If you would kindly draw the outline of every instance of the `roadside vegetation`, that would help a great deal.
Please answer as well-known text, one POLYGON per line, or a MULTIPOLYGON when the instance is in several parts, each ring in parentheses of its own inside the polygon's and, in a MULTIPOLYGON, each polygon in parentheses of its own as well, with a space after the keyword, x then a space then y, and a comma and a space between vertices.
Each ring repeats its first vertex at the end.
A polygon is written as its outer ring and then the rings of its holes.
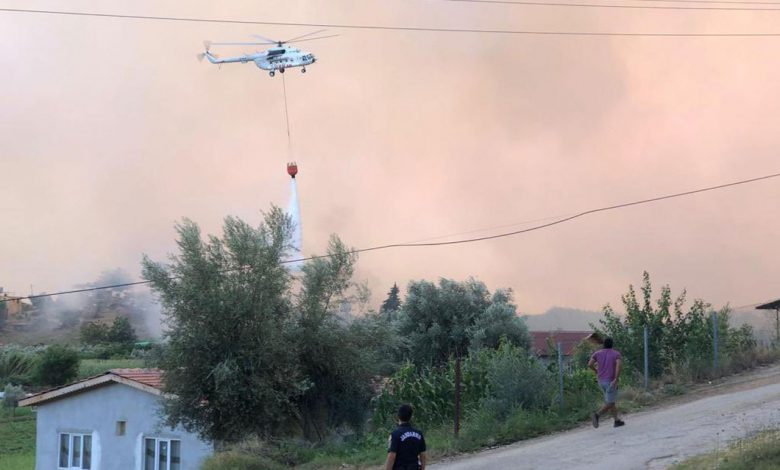
MULTIPOLYGON (((518 318, 511 289, 490 289, 478 280, 411 281, 404 297, 394 284, 378 312, 368 309, 366 288, 352 278, 357 256, 334 236, 325 255, 308 261, 299 272, 292 273, 283 262, 290 251, 291 220, 274 207, 257 228, 235 218, 226 219, 221 237, 202 238, 198 225, 188 220, 177 226, 179 251, 165 263, 144 259, 144 274, 162 301, 170 329, 160 360, 171 399, 165 404, 169 424, 181 424, 218 443, 219 451, 205 464, 205 469, 305 468, 360 467, 381 464, 397 407, 405 401, 415 406, 415 422, 425 430, 432 457, 495 446, 580 425, 599 402, 600 396, 592 373, 584 367, 594 347, 583 342, 565 368, 563 405, 558 399, 558 364, 543 362, 529 353, 530 337, 524 322, 518 318), (454 436, 456 364, 461 363, 460 430, 454 436), (195 401, 208 404, 195 408, 186 405, 195 401)), ((751 327, 730 327, 728 306, 717 310, 718 368, 713 369, 711 306, 700 299, 687 304, 684 292, 673 299, 669 286, 662 287, 655 299, 649 275, 645 274, 639 297, 632 286, 623 298, 624 317, 607 305, 596 331, 615 338, 616 347, 624 353, 626 370, 621 379, 623 406, 635 409, 684 392, 692 384, 774 360, 776 354, 758 350, 751 327), (643 390, 641 331, 648 326, 651 349, 650 389, 643 390)))
POLYGON ((780 468, 780 430, 770 430, 734 442, 723 449, 713 451, 707 454, 691 458, 673 466, 671 470, 772 470, 780 468))
MULTIPOLYGON (((163 305, 168 330, 161 344, 138 342, 134 328, 126 318, 91 320, 76 312, 66 317, 78 319, 79 346, 6 346, 0 350, 0 382, 12 396, 103 373, 111 368, 162 367, 168 398, 163 405, 168 425, 180 424, 215 442, 218 450, 204 465, 204 470, 362 467, 379 465, 385 457, 387 439, 400 403, 413 404, 416 424, 424 429, 432 458, 497 446, 581 425, 598 404, 602 396, 586 364, 596 345, 583 341, 563 367, 563 398, 558 395, 558 363, 543 361, 531 353, 531 336, 517 309, 511 289, 490 288, 476 279, 415 280, 402 290, 394 284, 377 312, 369 307, 370 291, 354 278, 356 254, 335 235, 322 257, 314 257, 297 270, 289 269, 291 222, 282 211, 274 207, 256 228, 236 218, 226 218, 221 236, 203 237, 197 224, 186 220, 177 226, 179 251, 163 263, 144 257, 143 273, 163 305), (457 375, 460 379, 459 431, 454 432, 457 375)), ((777 349, 759 349, 750 326, 732 327, 728 306, 715 310, 702 299, 688 303, 684 291, 674 298, 668 285, 655 292, 646 272, 638 294, 632 285, 622 299, 624 315, 605 305, 601 321, 592 327, 601 337, 612 336, 625 361, 619 406, 627 412, 685 393, 692 385, 777 360, 777 349), (650 387, 643 388, 643 330, 648 327, 650 387), (718 347, 717 369, 712 359, 715 311, 718 347)), ((1 445, 14 446, 0 453, 0 470, 32 468, 35 422, 27 409, 27 420, 0 421, 0 431, 16 436, 1 445)), ((127 297, 102 295, 105 305, 127 297)))

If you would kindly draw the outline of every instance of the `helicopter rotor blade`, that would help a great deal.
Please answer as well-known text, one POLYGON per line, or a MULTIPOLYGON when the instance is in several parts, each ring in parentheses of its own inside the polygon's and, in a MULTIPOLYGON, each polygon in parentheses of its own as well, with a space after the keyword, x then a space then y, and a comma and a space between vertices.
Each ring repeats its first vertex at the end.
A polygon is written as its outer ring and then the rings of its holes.
POLYGON ((205 51, 204 53, 200 53, 196 55, 197 58, 199 62, 202 62, 205 57, 205 51))
POLYGON ((308 41, 322 39, 334 37, 339 36, 339 34, 334 34, 332 35, 322 36, 311 38, 302 39, 294 41, 286 42, 288 43, 292 42, 295 43, 308 41))
POLYGON ((205 51, 208 52, 212 44, 212 42, 208 40, 206 40, 203 42, 205 51))
POLYGON ((260 35, 252 34, 254 35, 250 35, 253 37, 261 40, 268 44, 276 44, 281 41, 274 40, 260 35))
POLYGON ((251 42, 213 42, 215 43, 211 43, 211 45, 218 45, 222 46, 227 45, 244 46, 249 45, 267 45, 267 43, 251 42))
POLYGON ((287 43, 300 40, 306 37, 321 33, 327 31, 327 29, 324 29, 312 32, 296 37, 284 41, 280 41, 283 43, 287 43))

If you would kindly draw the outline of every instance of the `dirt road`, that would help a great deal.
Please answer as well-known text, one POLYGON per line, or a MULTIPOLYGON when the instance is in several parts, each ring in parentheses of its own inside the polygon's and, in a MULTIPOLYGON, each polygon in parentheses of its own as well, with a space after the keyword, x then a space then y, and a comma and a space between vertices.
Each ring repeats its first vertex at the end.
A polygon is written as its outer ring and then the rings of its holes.
POLYGON ((436 470, 521 469, 620 469, 662 469, 685 458, 721 448, 730 441, 766 428, 780 428, 780 377, 778 368, 772 368, 745 378, 738 378, 699 393, 709 396, 665 407, 625 416, 626 426, 613 429, 611 419, 604 419, 599 429, 586 426, 567 432, 531 440, 437 464, 429 467, 436 470))

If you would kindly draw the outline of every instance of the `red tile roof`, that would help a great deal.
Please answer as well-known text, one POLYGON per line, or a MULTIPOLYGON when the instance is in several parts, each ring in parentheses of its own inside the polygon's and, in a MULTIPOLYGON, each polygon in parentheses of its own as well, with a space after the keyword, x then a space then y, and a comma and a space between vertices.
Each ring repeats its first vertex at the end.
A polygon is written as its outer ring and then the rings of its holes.
POLYGON ((162 370, 156 369, 112 369, 108 372, 130 380, 131 380, 162 390, 162 370))
POLYGON ((559 341, 561 343, 562 351, 564 356, 569 356, 573 354, 573 349, 583 341, 590 338, 593 332, 589 331, 557 331, 535 331, 531 332, 533 341, 532 350, 531 352, 539 356, 547 356, 555 354, 554 350, 550 351, 548 345, 548 337, 554 349, 559 341))
POLYGON ((158 369, 112 369, 102 374, 87 378, 35 394, 20 400, 19 406, 28 406, 44 404, 50 401, 59 399, 97 387, 112 383, 121 383, 159 396, 163 394, 162 387, 162 371, 158 369))

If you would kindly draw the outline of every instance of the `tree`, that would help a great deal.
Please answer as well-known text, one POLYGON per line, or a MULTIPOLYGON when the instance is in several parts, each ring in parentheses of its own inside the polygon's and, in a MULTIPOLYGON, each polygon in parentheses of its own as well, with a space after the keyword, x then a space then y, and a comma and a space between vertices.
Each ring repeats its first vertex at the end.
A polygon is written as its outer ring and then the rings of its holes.
POLYGON ((290 425, 297 413, 296 400, 312 385, 301 372, 295 346, 295 330, 289 294, 291 275, 282 261, 290 248, 291 222, 279 208, 274 207, 256 228, 232 216, 225 219, 222 237, 212 236, 204 241, 198 226, 188 219, 177 225, 179 253, 171 256, 168 265, 143 257, 143 276, 160 296, 169 329, 166 333, 168 345, 161 360, 166 391, 173 397, 165 402, 164 410, 170 425, 180 424, 212 440, 227 441, 253 434, 266 435, 290 425))
POLYGON ((135 332, 130 323, 127 317, 120 316, 115 319, 106 336, 107 341, 112 343, 127 344, 135 342, 137 338, 135 332))
POLYGON ((299 285, 293 283, 291 275, 283 261, 290 247, 292 222, 280 209, 274 207, 257 229, 231 216, 225 220, 222 236, 203 241, 198 226, 187 220, 177 226, 179 251, 167 264, 156 263, 144 257, 143 274, 161 298, 168 326, 167 345, 159 361, 164 373, 166 391, 173 397, 164 404, 169 425, 180 424, 218 442, 231 441, 253 434, 268 437, 283 435, 300 430, 307 439, 323 439, 329 430, 344 423, 359 428, 365 420, 372 392, 370 379, 376 368, 373 346, 380 335, 362 336, 369 329, 353 327, 337 315, 338 308, 354 284, 351 280, 356 257, 336 236, 332 237, 326 255, 307 262, 303 267, 299 285))
POLYGON ((64 346, 54 345, 48 347, 42 354, 37 363, 34 374, 34 380, 38 385, 59 386, 65 384, 77 377, 79 365, 79 360, 77 352, 64 346))
POLYGON ((408 285, 406 301, 401 310, 399 327, 401 336, 406 337, 409 343, 408 357, 419 365, 440 365, 446 363, 449 358, 467 352, 470 348, 497 347, 502 336, 506 336, 510 344, 527 348, 530 344, 530 338, 524 323, 515 313, 516 308, 511 302, 511 291, 499 289, 492 297, 484 283, 473 279, 462 282, 441 278, 438 286, 428 281, 413 281, 408 285))
POLYGON ((347 324, 336 315, 337 307, 347 295, 347 290, 353 286, 352 278, 356 257, 337 237, 332 237, 327 252, 328 256, 312 260, 304 266, 301 291, 295 307, 299 320, 296 334, 300 365, 304 376, 310 381, 311 385, 298 399, 301 428, 306 438, 312 440, 323 440, 327 430, 345 422, 358 430, 364 421, 372 396, 371 379, 379 359, 371 353, 379 346, 374 342, 382 332, 375 330, 361 320, 347 324))
POLYGON ((517 315, 516 306, 512 302, 512 291, 499 289, 493 295, 490 306, 475 321, 469 332, 471 337, 470 348, 476 350, 484 348, 498 349, 503 337, 510 344, 528 351, 531 346, 531 337, 524 320, 517 315))
POLYGON ((401 307, 401 302, 399 294, 400 290, 395 282, 393 286, 389 291, 387 299, 383 302, 380 308, 380 313, 386 316, 391 320, 394 315, 401 307))
POLYGON ((80 329, 80 339, 83 344, 98 344, 107 342, 107 340, 109 333, 109 327, 105 324, 94 322, 89 322, 82 325, 80 329))

